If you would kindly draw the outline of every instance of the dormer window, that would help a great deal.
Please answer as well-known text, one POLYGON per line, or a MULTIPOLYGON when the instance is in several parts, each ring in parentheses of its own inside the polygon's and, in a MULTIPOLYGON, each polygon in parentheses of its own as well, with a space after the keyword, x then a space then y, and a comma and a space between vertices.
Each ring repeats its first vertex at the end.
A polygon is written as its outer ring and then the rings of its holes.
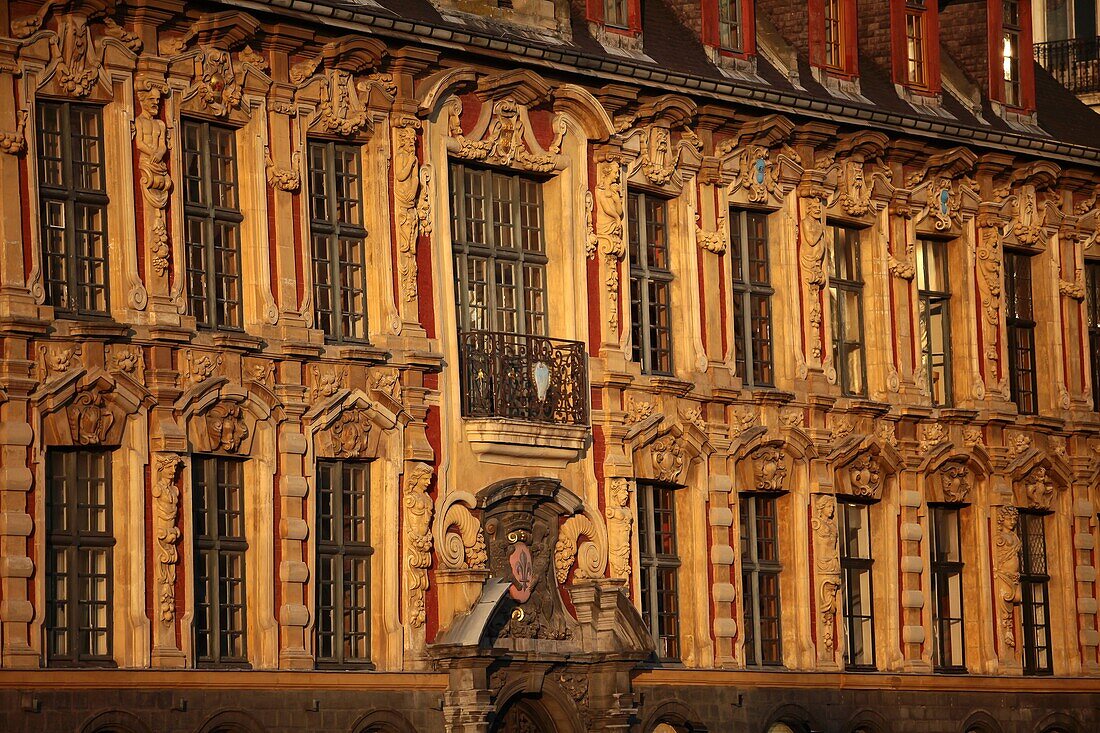
POLYGON ((1022 32, 1020 9, 1020 4, 1018 0, 1003 0, 1002 7, 1002 63, 1004 90, 1004 104, 1013 107, 1022 107, 1021 90, 1021 84, 1020 51, 1022 32))
POLYGON ((825 48, 825 66, 830 69, 843 70, 842 43, 842 27, 841 8, 842 0, 824 0, 825 48))
POLYGON ((925 86, 927 82, 925 55, 925 39, 924 16, 925 7, 923 2, 909 2, 907 6, 905 17, 906 47, 906 78, 908 83, 915 86, 925 86))
POLYGON ((624 29, 629 29, 629 0, 604 0, 604 23, 609 27, 624 29))
POLYGON ((856 48, 857 26, 854 0, 810 0, 809 9, 809 36, 811 65, 837 76, 855 76, 857 72, 857 57, 856 48))
POLYGON ((744 51, 744 40, 743 36, 744 28, 741 6, 741 0, 718 0, 718 17, 719 45, 720 49, 725 51, 740 52, 744 51))
POLYGON ((891 0, 891 27, 893 70, 894 82, 922 95, 936 95, 940 90, 938 4, 933 0, 891 0))

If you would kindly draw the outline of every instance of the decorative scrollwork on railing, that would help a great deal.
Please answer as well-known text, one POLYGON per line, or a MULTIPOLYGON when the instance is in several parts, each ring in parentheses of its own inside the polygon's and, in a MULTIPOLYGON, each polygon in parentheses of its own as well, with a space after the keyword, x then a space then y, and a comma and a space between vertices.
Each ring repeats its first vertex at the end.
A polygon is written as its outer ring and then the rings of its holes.
POLYGON ((459 334, 460 363, 462 383, 463 415, 467 417, 500 417, 546 423, 586 425, 588 421, 588 392, 587 363, 583 343, 531 335, 478 331, 472 331, 459 334))

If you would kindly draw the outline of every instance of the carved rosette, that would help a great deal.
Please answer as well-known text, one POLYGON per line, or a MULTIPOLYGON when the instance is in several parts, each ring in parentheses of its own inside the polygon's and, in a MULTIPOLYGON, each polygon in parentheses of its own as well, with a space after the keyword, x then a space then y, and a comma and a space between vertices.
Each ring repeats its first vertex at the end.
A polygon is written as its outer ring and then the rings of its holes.
POLYGON ((630 507, 630 495, 632 488, 630 481, 625 478, 611 478, 608 483, 608 502, 604 513, 608 523, 608 551, 611 577, 630 580, 632 566, 631 558, 632 532, 634 513, 630 507))
POLYGON ((834 497, 827 495, 819 495, 814 498, 812 511, 811 526, 813 535, 815 566, 815 579, 818 591, 818 612, 821 644, 830 654, 836 650, 835 625, 838 606, 837 598, 841 585, 841 569, 839 551, 839 539, 836 514, 836 503, 834 497))
POLYGON ((171 625, 175 617, 175 588, 179 558, 177 548, 181 535, 180 529, 176 526, 179 507, 179 489, 176 485, 177 476, 184 462, 181 456, 174 454, 161 454, 155 459, 156 473, 152 489, 154 521, 154 536, 156 544, 157 566, 157 597, 160 622, 171 625))
POLYGON ((431 522, 434 506, 427 492, 432 476, 432 467, 424 463, 408 464, 405 475, 402 502, 404 509, 405 543, 405 553, 407 569, 406 586, 408 593, 407 619, 414 629, 423 626, 425 619, 425 597, 429 585, 428 570, 430 566, 433 543, 431 531, 431 522))
POLYGON ((1019 518, 1017 509, 1013 506, 1001 506, 996 509, 996 531, 994 551, 994 574, 997 582, 998 618, 1002 643, 1007 647, 1016 649, 1016 641, 1013 605, 1020 602, 1020 555, 1022 543, 1017 530, 1019 518))

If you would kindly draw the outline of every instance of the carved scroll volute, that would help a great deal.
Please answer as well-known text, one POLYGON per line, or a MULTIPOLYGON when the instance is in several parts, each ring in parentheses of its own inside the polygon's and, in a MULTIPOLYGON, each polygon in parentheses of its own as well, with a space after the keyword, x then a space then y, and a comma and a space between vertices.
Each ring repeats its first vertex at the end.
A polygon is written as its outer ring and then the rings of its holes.
POLYGON ((603 577, 607 563, 607 549, 604 541, 602 528, 597 521, 585 514, 581 513, 568 518, 560 527, 554 553, 555 563, 555 574, 558 584, 564 584, 575 561, 577 566, 574 576, 575 580, 589 580, 603 577), (581 542, 582 536, 587 541, 581 542))
POLYGON ((994 551, 994 571, 997 587, 997 614, 1001 641, 1006 648, 1017 649, 1014 618, 1014 605, 1020 602, 1020 555, 1022 543, 1018 531, 1018 510, 1013 506, 1001 506, 996 508, 994 551))
POLYGON ((470 511, 475 502, 472 497, 459 495, 447 500, 441 509, 438 534, 442 537, 439 547, 440 556, 443 566, 450 569, 484 569, 488 558, 484 532, 478 518, 470 511))
POLYGON ((155 474, 152 491, 154 520, 154 537, 156 544, 158 617, 163 624, 171 625, 174 620, 176 603, 175 588, 179 558, 177 546, 182 535, 177 525, 179 509, 179 489, 176 483, 179 472, 185 460, 177 454, 158 454, 155 459, 155 474))
POLYGON ((635 516, 631 506, 630 497, 632 486, 627 478, 610 478, 608 482, 608 493, 605 514, 608 524, 608 555, 611 577, 629 580, 632 568, 631 556, 632 538, 632 529, 635 516))
POLYGON ((814 547, 814 573, 818 604, 819 650, 819 659, 832 663, 836 649, 836 619, 838 607, 838 595, 841 585, 841 570, 839 550, 839 538, 836 502, 832 495, 816 495, 813 499, 811 523, 814 547))
POLYGON ((604 155, 597 158, 595 173, 595 189, 587 196, 590 200, 589 233, 586 251, 590 257, 598 255, 602 258, 605 270, 605 284, 608 300, 608 323, 611 342, 616 340, 619 326, 620 266, 626 252, 624 233, 625 204, 623 180, 623 165, 619 155, 604 155), (591 216, 594 209, 594 224, 591 216))
POLYGON ((432 179, 430 165, 420 165, 418 143, 421 122, 411 115, 402 115, 393 122, 393 159, 394 191, 401 294, 405 301, 415 300, 417 293, 417 245, 421 235, 430 235, 432 229, 430 184, 432 179))
POLYGON ((402 503, 404 508, 405 552, 407 570, 406 583, 408 594, 407 616, 409 624, 415 628, 423 626, 426 612, 425 598, 429 583, 428 575, 433 545, 431 522, 434 506, 427 490, 433 474, 431 466, 424 463, 411 463, 406 466, 402 503))

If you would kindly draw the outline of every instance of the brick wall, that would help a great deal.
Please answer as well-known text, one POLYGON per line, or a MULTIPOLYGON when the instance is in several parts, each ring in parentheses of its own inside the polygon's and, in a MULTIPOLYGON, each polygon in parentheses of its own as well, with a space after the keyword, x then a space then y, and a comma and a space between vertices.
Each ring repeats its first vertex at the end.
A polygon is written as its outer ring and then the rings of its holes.
POLYGON ((800 55, 804 57, 808 55, 808 2, 799 2, 769 3, 758 3, 756 7, 757 14, 763 14, 768 17, 785 40, 795 48, 800 55))
POLYGON ((702 38, 702 0, 665 0, 666 4, 671 7, 677 16, 686 26, 694 31, 697 37, 702 38))
POLYGON ((970 78, 979 84, 984 92, 989 92, 987 24, 988 7, 986 2, 969 2, 950 5, 940 10, 940 36, 942 48, 970 78))
POLYGON ((858 3, 857 19, 858 27, 858 42, 861 56, 865 56, 875 64, 885 69, 891 69, 891 32, 889 3, 882 0, 864 1, 858 3))

